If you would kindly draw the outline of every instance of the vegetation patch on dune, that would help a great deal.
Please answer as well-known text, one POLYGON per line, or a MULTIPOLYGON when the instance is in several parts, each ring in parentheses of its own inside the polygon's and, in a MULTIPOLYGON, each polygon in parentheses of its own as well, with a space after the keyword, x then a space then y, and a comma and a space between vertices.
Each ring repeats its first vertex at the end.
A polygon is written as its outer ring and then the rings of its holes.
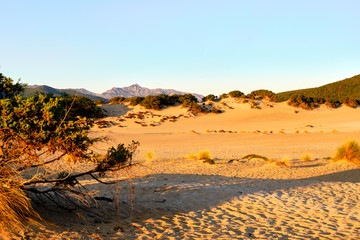
POLYGON ((337 148, 336 152, 333 158, 333 161, 345 160, 346 161, 360 166, 360 147, 359 143, 355 140, 347 140, 344 144, 337 148))

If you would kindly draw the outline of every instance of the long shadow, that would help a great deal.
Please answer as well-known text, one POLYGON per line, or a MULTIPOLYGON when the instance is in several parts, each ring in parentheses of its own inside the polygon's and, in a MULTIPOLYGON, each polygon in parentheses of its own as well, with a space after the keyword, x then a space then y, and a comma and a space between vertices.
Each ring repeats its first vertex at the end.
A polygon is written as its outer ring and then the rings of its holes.
MULTIPOLYGON (((117 195, 118 203, 118 209, 115 208, 115 202, 107 202, 99 201, 99 205, 97 209, 91 209, 100 220, 97 224, 94 217, 83 212, 83 218, 78 218, 74 213, 61 213, 61 217, 51 217, 60 213, 44 213, 45 217, 61 227, 65 226, 71 229, 77 229, 81 228, 85 229, 89 232, 93 231, 94 227, 101 226, 102 223, 118 223, 125 228, 133 228, 131 222, 142 224, 148 219, 157 220, 166 217, 170 218, 177 214, 183 214, 210 209, 219 205, 230 201, 235 198, 259 192, 265 192, 270 193, 275 191, 307 186, 313 184, 324 182, 343 182, 360 183, 360 169, 354 169, 341 172, 300 179, 288 179, 284 180, 272 179, 228 177, 209 175, 181 174, 156 174, 140 178, 135 178, 130 182, 122 182, 117 186, 121 188, 117 193, 114 186, 105 186, 99 183, 89 184, 85 186, 92 189, 102 189, 102 197, 111 198, 117 195), (67 224, 66 219, 72 218, 71 225, 67 224), (130 195, 131 189, 134 189, 134 195, 130 195), (182 200, 181 204, 178 204, 178 199, 182 200)), ((132 237, 136 238, 136 234, 132 237)))
POLYGON ((128 112, 132 110, 132 108, 130 108, 124 104, 108 104, 101 106, 101 108, 106 116, 114 116, 118 117, 126 115, 128 112))

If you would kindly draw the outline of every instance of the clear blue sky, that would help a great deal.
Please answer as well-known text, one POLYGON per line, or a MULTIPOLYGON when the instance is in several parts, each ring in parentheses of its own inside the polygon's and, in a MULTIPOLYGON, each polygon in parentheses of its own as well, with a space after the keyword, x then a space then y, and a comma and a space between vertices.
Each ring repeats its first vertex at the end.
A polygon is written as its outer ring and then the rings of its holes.
POLYGON ((187 0, 176 1, 170 0, 119 0, 115 1, 83 0, 32 0, 0 0, 1 17, 0 24, 0 72, 14 79, 22 78, 22 82, 30 84, 44 84, 59 88, 78 88, 82 87, 94 92, 101 93, 113 87, 123 87, 136 83, 149 88, 168 88, 204 94, 214 93, 218 95, 236 89, 248 93, 253 90, 263 88, 278 92, 288 90, 318 86, 360 74, 360 1, 340 0, 336 1, 328 0, 187 0))

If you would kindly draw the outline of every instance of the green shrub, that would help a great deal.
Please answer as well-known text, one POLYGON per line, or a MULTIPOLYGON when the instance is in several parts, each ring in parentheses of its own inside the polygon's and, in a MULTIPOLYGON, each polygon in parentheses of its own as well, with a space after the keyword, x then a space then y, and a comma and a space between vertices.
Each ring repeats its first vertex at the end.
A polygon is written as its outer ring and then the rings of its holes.
POLYGON ((14 82, 11 78, 7 77, 5 77, 1 72, 0 74, 0 99, 12 98, 20 94, 24 91, 26 84, 19 83, 20 79, 15 85, 14 82))
POLYGON ((311 110, 315 108, 316 107, 314 98, 308 97, 303 96, 305 95, 296 95, 291 97, 288 103, 288 105, 296 107, 298 107, 302 108, 306 110, 311 110))
POLYGON ((256 90, 251 92, 250 95, 252 95, 254 99, 255 98, 260 97, 266 100, 271 101, 276 101, 277 96, 276 95, 276 94, 271 91, 262 89, 258 90, 256 90))
POLYGON ((185 106, 189 108, 188 112, 189 111, 190 111, 194 113, 206 113, 207 111, 206 109, 200 106, 197 102, 193 101, 189 102, 187 101, 183 103, 183 107, 185 103, 185 106))
MULTIPOLYGON (((101 183, 105 183, 100 178, 111 172, 130 167, 132 158, 138 144, 134 142, 127 147, 122 144, 109 148, 106 154, 99 154, 90 150, 91 145, 100 139, 92 139, 88 137, 88 131, 93 125, 94 121, 86 116, 95 114, 87 112, 93 110, 94 103, 90 100, 82 97, 66 96, 56 98, 42 95, 26 98, 19 96, 0 100, 0 178, 0 226, 2 234, 8 229, 18 231, 27 221, 38 217, 31 207, 29 196, 38 198, 38 200, 47 199, 66 209, 73 210, 79 208, 82 203, 88 203, 93 199, 88 191, 80 185, 79 178, 90 177, 101 183), (87 163, 88 168, 65 172, 58 164, 69 164, 68 169, 74 169, 71 165, 78 162, 87 163), (47 169, 53 169, 53 172, 48 172, 47 169), (28 197, 23 193, 27 191, 28 197), (84 107, 90 107, 87 111, 84 107)), ((4 96, 3 89, 0 89, 0 95, 4 96)))
POLYGON ((145 98, 143 97, 132 97, 125 100, 129 102, 131 106, 135 106, 141 103, 145 98))
POLYGON ((166 106, 170 106, 175 105, 176 101, 177 103, 177 98, 175 96, 171 96, 164 94, 159 94, 161 95, 157 95, 157 97, 160 101, 162 105, 166 106))
POLYGON ((121 96, 119 97, 114 97, 110 99, 109 98, 109 103, 112 104, 118 104, 124 102, 126 98, 121 96))
POLYGON ((202 98, 204 99, 201 99, 205 102, 206 101, 213 101, 217 100, 217 97, 215 95, 211 94, 208 95, 202 98))
POLYGON ((198 159, 203 161, 204 163, 215 164, 214 160, 213 160, 211 155, 209 151, 207 150, 203 150, 199 152, 198 159))
POLYGON ((173 95, 178 102, 182 104, 185 102, 198 102, 196 97, 191 94, 186 94, 182 95, 173 95))
POLYGON ((343 104, 349 107, 356 108, 358 104, 358 101, 352 98, 346 97, 344 98, 343 98, 339 101, 343 104))
POLYGON ((216 108, 217 107, 212 107, 214 108, 211 108, 210 112, 213 113, 217 113, 215 114, 222 113, 222 111, 221 110, 216 108))
POLYGON ((106 103, 105 102, 103 99, 98 99, 94 101, 93 100, 94 104, 98 105, 102 105, 106 103))
POLYGON ((228 96, 235 98, 238 98, 245 97, 245 94, 242 92, 238 90, 235 90, 230 92, 229 91, 228 96))
POLYGON ((148 96, 146 96, 140 103, 140 105, 146 107, 144 108, 149 109, 160 110, 162 107, 161 101, 159 97, 150 95, 148 96))
MULTIPOLYGON (((96 106, 96 104, 90 99, 86 97, 80 96, 76 96, 70 95, 72 96, 66 96, 58 98, 59 99, 59 103, 64 105, 62 107, 66 109, 69 109, 69 114, 71 114, 75 116, 78 116, 90 118, 100 118, 104 116, 104 115, 100 107, 96 106)), ((39 96, 35 96, 34 100, 40 99, 39 96)), ((47 96, 46 98, 50 99, 52 98, 47 96)))
POLYGON ((224 93, 220 95, 220 98, 223 99, 228 98, 228 94, 224 93))
POLYGON ((325 103, 325 105, 331 108, 337 108, 339 105, 339 103, 332 100, 326 100, 325 103))

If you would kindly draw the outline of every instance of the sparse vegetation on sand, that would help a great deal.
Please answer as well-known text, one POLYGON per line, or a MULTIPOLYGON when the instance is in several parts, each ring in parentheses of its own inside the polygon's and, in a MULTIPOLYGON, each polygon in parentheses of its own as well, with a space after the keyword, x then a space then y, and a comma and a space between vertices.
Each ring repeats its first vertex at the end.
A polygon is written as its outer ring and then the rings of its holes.
POLYGON ((280 160, 270 160, 270 163, 273 163, 277 166, 282 166, 289 167, 290 165, 290 160, 288 158, 284 158, 280 160))
POLYGON ((215 164, 214 160, 213 160, 211 155, 209 151, 207 150, 203 150, 198 153, 199 154, 190 153, 187 155, 187 159, 190 160, 202 160, 203 162, 204 163, 215 164))
POLYGON ((155 153, 153 151, 149 150, 146 154, 146 160, 149 164, 150 163, 155 159, 155 153))
POLYGON ((312 156, 309 154, 304 154, 301 158, 302 161, 311 161, 312 160, 312 156))
POLYGON ((347 140, 344 144, 337 148, 336 152, 333 158, 333 161, 346 160, 346 161, 360 166, 360 147, 359 143, 355 140, 353 140, 349 139, 351 140, 347 140))
POLYGON ((269 159, 267 157, 255 154, 251 154, 247 155, 241 158, 242 159, 246 160, 257 159, 261 159, 265 161, 269 161, 269 159))
POLYGON ((193 153, 189 153, 187 156, 187 159, 190 160, 197 160, 198 158, 198 156, 197 155, 193 153))
POLYGON ((213 160, 211 155, 209 151, 207 150, 203 150, 199 152, 198 157, 199 155, 199 160, 202 160, 204 163, 215 164, 214 160, 213 160))
MULTIPOLYGON (((240 160, 247 160, 256 159, 260 159, 266 161, 264 162, 272 163, 278 166, 284 166, 289 167, 289 159, 285 158, 284 158, 281 160, 276 160, 270 159, 264 156, 256 154, 250 154, 241 158, 240 160)), ((232 163, 234 161, 239 161, 239 160, 233 159, 232 159, 228 161, 228 163, 232 163)))
POLYGON ((253 99, 256 98, 260 98, 269 101, 276 101, 277 96, 276 95, 274 92, 268 90, 263 89, 257 90, 251 92, 251 93, 246 96, 253 99))

